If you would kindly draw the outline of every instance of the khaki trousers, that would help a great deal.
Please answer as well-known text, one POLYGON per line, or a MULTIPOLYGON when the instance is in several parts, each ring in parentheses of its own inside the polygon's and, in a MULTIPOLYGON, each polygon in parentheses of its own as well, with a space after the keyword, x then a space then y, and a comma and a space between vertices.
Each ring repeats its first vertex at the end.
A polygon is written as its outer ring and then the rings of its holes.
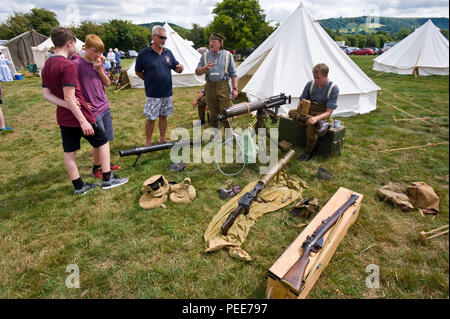
MULTIPOLYGON (((210 114, 211 126, 217 127, 217 116, 220 115, 223 110, 231 106, 230 91, 228 80, 222 80, 224 81, 214 82, 207 81, 205 85, 206 97, 206 101, 210 114)), ((228 124, 226 120, 224 123, 224 127, 228 127, 228 124)))
MULTIPOLYGON (((301 125, 306 126, 306 137, 307 135, 306 144, 306 152, 312 152, 316 146, 318 137, 317 128, 315 125, 306 125, 307 120, 312 117, 326 112, 327 108, 326 105, 320 105, 312 102, 307 116, 303 115, 296 109, 290 110, 288 114, 290 118, 300 123, 301 125)), ((328 121, 330 119, 325 117, 324 121, 328 121)))

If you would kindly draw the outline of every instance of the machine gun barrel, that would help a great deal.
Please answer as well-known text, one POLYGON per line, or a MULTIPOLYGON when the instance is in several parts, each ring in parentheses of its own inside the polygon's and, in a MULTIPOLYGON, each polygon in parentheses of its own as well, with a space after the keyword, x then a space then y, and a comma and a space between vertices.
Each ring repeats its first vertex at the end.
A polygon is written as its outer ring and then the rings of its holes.
POLYGON ((228 118, 234 117, 243 114, 251 113, 251 112, 274 107, 278 109, 282 105, 287 103, 291 103, 291 96, 286 96, 283 92, 279 95, 275 96, 259 101, 247 102, 236 104, 229 108, 224 110, 217 118, 218 121, 222 121, 228 118))

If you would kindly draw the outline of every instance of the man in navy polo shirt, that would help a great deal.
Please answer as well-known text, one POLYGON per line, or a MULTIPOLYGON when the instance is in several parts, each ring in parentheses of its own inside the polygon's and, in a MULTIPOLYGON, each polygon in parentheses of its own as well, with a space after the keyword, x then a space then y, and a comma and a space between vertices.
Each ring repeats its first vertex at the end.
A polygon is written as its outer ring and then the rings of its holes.
POLYGON ((182 72, 184 68, 175 58, 170 50, 164 47, 167 38, 165 29, 161 26, 155 25, 152 30, 152 44, 140 51, 136 60, 135 71, 138 76, 144 80, 146 98, 146 102, 143 113, 147 118, 145 127, 146 135, 146 146, 151 145, 155 121, 159 116, 160 143, 166 142, 167 117, 173 115, 174 106, 173 105, 173 99, 171 69, 178 73, 182 72))

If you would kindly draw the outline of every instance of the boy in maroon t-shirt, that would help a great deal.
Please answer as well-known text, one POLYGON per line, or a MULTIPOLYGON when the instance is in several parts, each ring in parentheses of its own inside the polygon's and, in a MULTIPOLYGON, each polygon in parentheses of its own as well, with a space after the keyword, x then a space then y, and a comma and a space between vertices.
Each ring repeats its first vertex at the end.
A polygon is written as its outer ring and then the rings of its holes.
POLYGON ((56 27, 51 32, 51 39, 55 47, 54 55, 47 60, 42 71, 42 85, 44 98, 51 103, 57 105, 57 122, 60 127, 64 152, 64 163, 74 186, 74 195, 84 194, 89 190, 95 188, 98 184, 89 184, 82 181, 76 163, 76 152, 80 147, 81 137, 85 138, 94 148, 98 148, 103 176, 102 189, 109 189, 128 183, 128 178, 120 178, 112 174, 110 170, 110 152, 108 140, 103 130, 97 125, 94 117, 82 95, 78 78, 78 70, 74 63, 67 58, 75 53, 75 36, 71 31, 61 27, 56 27))

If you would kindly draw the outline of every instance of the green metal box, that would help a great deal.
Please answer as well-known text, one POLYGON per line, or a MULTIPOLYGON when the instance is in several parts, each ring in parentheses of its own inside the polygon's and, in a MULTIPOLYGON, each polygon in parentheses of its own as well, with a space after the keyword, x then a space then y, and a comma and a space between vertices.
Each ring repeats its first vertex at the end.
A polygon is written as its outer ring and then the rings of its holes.
MULTIPOLYGON (((328 157, 335 155, 335 154, 340 155, 342 152, 343 145, 345 141, 345 126, 342 125, 337 129, 333 127, 328 130, 326 134, 318 139, 317 144, 313 153, 328 157)), ((279 124, 279 141, 285 140, 297 147, 306 147, 306 127, 295 121, 289 118, 281 117, 279 124)))

